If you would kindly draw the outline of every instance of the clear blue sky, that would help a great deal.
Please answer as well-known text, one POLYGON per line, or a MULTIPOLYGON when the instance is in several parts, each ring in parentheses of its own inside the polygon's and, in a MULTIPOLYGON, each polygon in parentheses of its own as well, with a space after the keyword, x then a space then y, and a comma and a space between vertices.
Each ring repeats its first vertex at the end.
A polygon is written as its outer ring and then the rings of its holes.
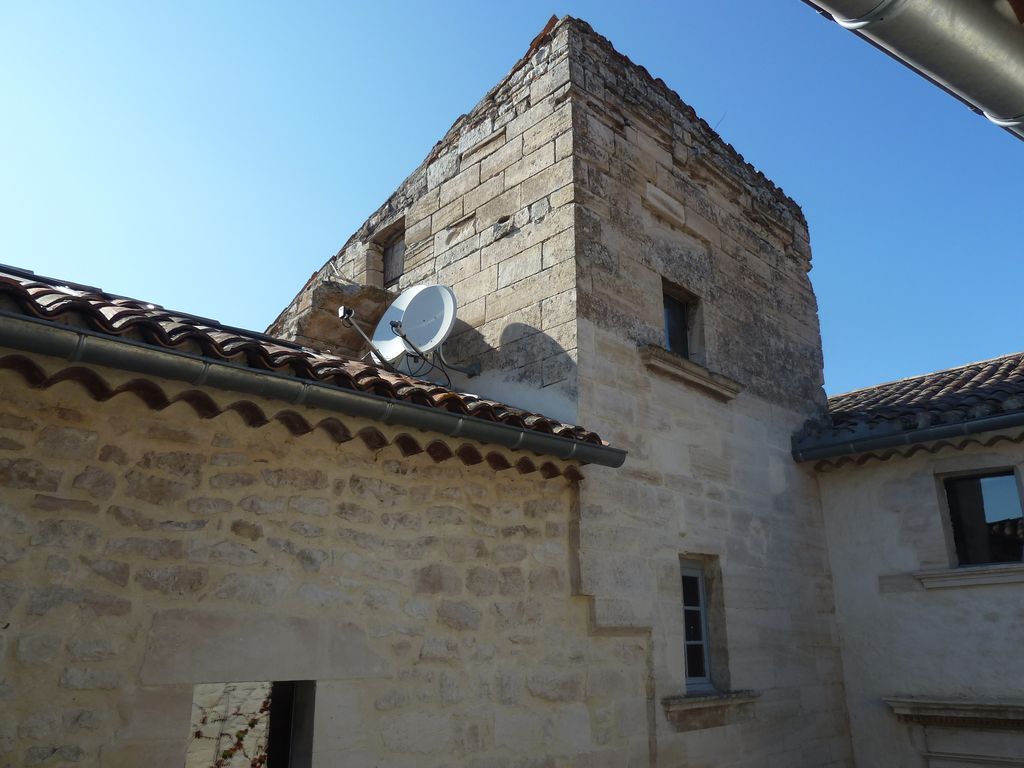
POLYGON ((552 13, 582 16, 632 59, 666 81, 735 147, 802 204, 810 224, 829 393, 1024 349, 1020 331, 1022 260, 1020 179, 1024 177, 1024 145, 858 39, 817 16, 799 0, 629 3, 599 2, 280 3, 229 1, 65 3, 0 1, 0 261, 251 328, 263 329, 309 277, 420 161, 448 127, 510 69, 552 13))

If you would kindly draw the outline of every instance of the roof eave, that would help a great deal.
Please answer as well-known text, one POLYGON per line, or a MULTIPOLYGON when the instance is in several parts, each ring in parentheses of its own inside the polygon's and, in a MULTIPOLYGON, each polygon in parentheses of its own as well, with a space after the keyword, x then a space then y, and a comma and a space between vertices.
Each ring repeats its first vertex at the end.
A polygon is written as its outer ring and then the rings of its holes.
POLYGON ((623 464, 627 452, 617 448, 574 440, 525 428, 480 419, 473 416, 415 404, 274 372, 254 368, 71 326, 67 326, 0 310, 0 346, 47 355, 70 361, 100 365, 188 383, 250 394, 299 405, 322 408, 384 423, 411 427, 452 437, 458 437, 572 461, 616 468, 623 464))
POLYGON ((951 438, 1024 426, 1024 410, 947 424, 936 425, 919 429, 855 438, 831 436, 823 439, 811 439, 794 436, 792 446, 792 455, 797 462, 814 461, 922 443, 951 438))

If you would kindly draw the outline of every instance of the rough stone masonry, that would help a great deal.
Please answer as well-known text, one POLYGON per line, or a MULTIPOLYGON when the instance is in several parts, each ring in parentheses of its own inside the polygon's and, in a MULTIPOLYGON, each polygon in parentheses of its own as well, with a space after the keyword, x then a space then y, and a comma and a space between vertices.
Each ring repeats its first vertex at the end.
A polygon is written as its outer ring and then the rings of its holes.
POLYGON ((406 246, 404 272, 394 290, 432 281, 450 285, 458 296, 460 321, 449 346, 450 356, 483 363, 481 377, 458 382, 464 388, 594 427, 631 454, 622 470, 590 469, 580 487, 580 515, 573 543, 579 561, 579 591, 591 598, 594 629, 650 639, 648 705, 633 725, 648 734, 650 759, 660 766, 846 766, 851 756, 832 584, 814 471, 792 462, 789 436, 824 407, 822 357, 806 221, 798 205, 748 163, 670 90, 579 20, 564 18, 546 29, 508 76, 454 124, 426 159, 309 282, 270 330, 297 337, 310 327, 312 313, 332 310, 313 300, 345 280, 383 289, 384 246, 402 229, 406 246), (679 559, 703 563, 713 586, 713 675, 716 689, 755 691, 756 698, 708 699, 703 710, 681 713, 674 698, 686 693, 679 559), (662 298, 667 291, 686 298, 692 311, 689 359, 667 352, 662 298))

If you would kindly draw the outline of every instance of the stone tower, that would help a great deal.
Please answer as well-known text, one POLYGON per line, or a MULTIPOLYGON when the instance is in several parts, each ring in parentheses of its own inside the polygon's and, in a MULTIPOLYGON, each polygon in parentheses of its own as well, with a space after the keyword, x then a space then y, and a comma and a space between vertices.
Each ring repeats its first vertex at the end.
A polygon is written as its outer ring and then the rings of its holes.
POLYGON ((795 464, 789 453, 791 433, 824 408, 821 351, 807 225, 799 207, 711 130, 670 88, 619 53, 584 22, 568 17, 551 21, 508 75, 446 133, 427 158, 314 276, 269 329, 271 333, 336 351, 353 353, 359 344, 332 319, 339 303, 355 303, 371 326, 388 299, 407 286, 436 281, 453 287, 459 302, 459 323, 447 348, 449 359, 482 362, 483 374, 456 386, 590 427, 631 454, 622 470, 591 468, 579 488, 573 593, 589 601, 592 633, 634 634, 646 640, 649 683, 623 708, 599 715, 636 730, 636 743, 617 765, 847 767, 851 760, 830 575, 816 483, 811 469, 795 464), (702 599, 696 609, 683 592, 687 573, 700 580, 702 599))

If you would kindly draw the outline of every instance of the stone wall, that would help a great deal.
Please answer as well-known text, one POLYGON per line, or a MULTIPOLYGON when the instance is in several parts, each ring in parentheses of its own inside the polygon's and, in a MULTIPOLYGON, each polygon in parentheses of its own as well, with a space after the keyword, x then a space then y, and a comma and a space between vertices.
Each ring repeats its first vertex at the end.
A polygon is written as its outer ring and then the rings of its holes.
MULTIPOLYGON (((122 372, 95 368, 89 376, 66 374, 54 360, 33 357, 35 388, 9 366, 26 368, 22 354, 0 370, 0 765, 174 766, 185 763, 195 685, 235 681, 316 680, 314 765, 495 767, 644 764, 649 743, 641 724, 647 707, 648 648, 642 636, 594 636, 589 632, 588 600, 572 593, 573 556, 569 544, 577 496, 572 482, 450 461, 435 463, 426 452, 407 457, 376 440, 337 442, 338 429, 290 430, 298 414, 315 425, 322 413, 211 390, 204 393, 224 411, 214 418, 183 385, 159 381, 163 398, 122 372), (118 387, 143 392, 153 408, 129 392, 97 402, 118 387), (89 389, 70 378, 96 382, 95 374, 108 385, 89 389)), ((351 435, 380 426, 345 418, 351 435)))
POLYGON ((647 734, 658 766, 849 766, 850 749, 829 567, 813 470, 795 465, 789 453, 790 434, 824 408, 821 352, 806 223, 799 207, 715 134, 677 95, 620 54, 583 22, 567 17, 539 37, 525 59, 468 116, 461 118, 428 158, 310 284, 339 273, 357 281, 376 281, 374 236, 404 220, 409 251, 401 286, 433 281, 454 285, 463 323, 453 348, 484 363, 484 376, 458 384, 474 392, 585 424, 631 453, 622 470, 589 469, 580 491, 580 515, 573 540, 579 556, 578 590, 593 598, 593 622, 602 631, 651 638, 652 678, 645 712, 637 712, 636 730, 647 734), (686 692, 679 558, 696 557, 718 575, 715 611, 717 686, 758 692, 755 702, 680 718, 664 714, 662 700, 686 692), (663 293, 666 282, 699 301, 699 341, 689 362, 664 352, 663 293), (494 210, 479 199, 508 201, 494 210))
POLYGON ((910 696, 969 702, 1020 702, 1024 663, 1019 648, 1024 631, 1021 591, 1024 567, 1013 565, 991 580, 984 580, 986 566, 948 571, 956 562, 940 476, 952 473, 980 473, 1013 468, 1020 479, 1024 466, 1024 453, 1019 434, 997 436, 989 432, 960 450, 948 447, 880 460, 873 459, 821 471, 819 477, 833 571, 850 715, 857 765, 924 766, 1011 765, 1024 754, 1024 734, 989 730, 984 726, 948 729, 901 723, 882 699, 910 696), (922 572, 944 572, 947 584, 937 586, 913 575, 922 572), (936 753, 927 764, 923 752, 936 753), (976 578, 963 578, 968 569, 976 578))
POLYGON ((656 735, 659 764, 714 767, 779 765, 788 768, 851 765, 851 756, 831 580, 814 472, 792 462, 789 435, 823 407, 822 362, 806 224, 798 207, 727 145, 670 90, 620 54, 582 22, 570 38, 570 69, 573 80, 579 367, 579 419, 631 454, 621 471, 592 470, 581 489, 580 541, 581 591, 594 597, 598 626, 648 628, 652 635, 655 699, 649 727, 656 735), (751 704, 669 719, 661 706, 666 697, 686 693, 680 557, 700 560, 720 575, 711 661, 718 689, 753 690, 760 696, 751 704), (682 361, 664 352, 663 286, 667 281, 698 302, 691 359, 682 361))
POLYGON ((382 239, 403 228, 406 246, 405 269, 396 290, 423 283, 450 285, 457 297, 459 322, 446 350, 452 360, 482 362, 484 375, 460 385, 475 393, 496 397, 515 392, 514 404, 569 421, 575 420, 576 358, 571 112, 569 96, 568 31, 563 25, 552 36, 539 38, 506 78, 469 113, 457 121, 424 162, 313 277, 269 329, 272 334, 312 341, 299 332, 306 315, 315 312, 313 293, 326 283, 348 282, 383 287, 382 239))

